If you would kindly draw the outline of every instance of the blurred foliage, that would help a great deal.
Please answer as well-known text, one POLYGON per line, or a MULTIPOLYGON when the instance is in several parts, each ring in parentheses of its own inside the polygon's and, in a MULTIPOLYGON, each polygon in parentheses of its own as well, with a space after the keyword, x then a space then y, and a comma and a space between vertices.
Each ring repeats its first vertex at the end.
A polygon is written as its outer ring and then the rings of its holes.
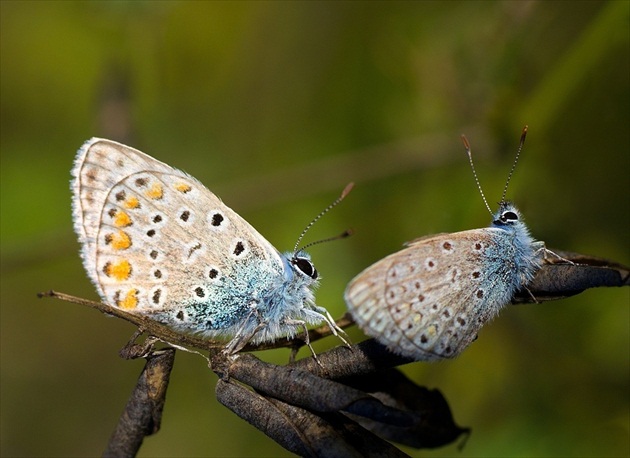
MULTIPOLYGON (((471 142, 481 182, 491 203, 498 200, 524 124, 529 124, 529 138, 508 194, 525 214, 533 235, 555 247, 630 263, 629 26, 628 1, 576 2, 550 1, 454 2, 46 2, 0 1, 1 179, 1 456, 91 456, 100 454, 143 364, 118 359, 117 352, 134 330, 128 325, 73 305, 35 299, 36 292, 51 288, 96 299, 81 265, 70 215, 69 172, 76 149, 91 135, 121 140, 198 177, 281 250, 290 249, 303 227, 352 180, 358 184, 349 198, 314 227, 306 238, 313 241, 354 227, 355 238, 314 247, 311 252, 323 279, 317 301, 339 316, 345 309, 341 296, 346 283, 363 268, 420 235, 486 226, 489 221, 470 172, 458 135, 465 132, 471 142)), ((440 364, 407 365, 404 372, 417 383, 439 388, 448 399, 458 424, 472 426, 472 434, 461 454, 452 445, 421 456, 621 456, 629 454, 630 340, 629 291, 597 289, 558 303, 512 307, 482 332, 478 341, 458 359, 440 364)), ((278 456, 287 452, 214 401, 215 378, 199 357, 178 353, 159 434, 145 442, 141 456, 278 456)), ((287 360, 286 350, 259 355, 275 364, 287 360)), ((339 343, 328 338, 315 347, 320 350, 339 343)))

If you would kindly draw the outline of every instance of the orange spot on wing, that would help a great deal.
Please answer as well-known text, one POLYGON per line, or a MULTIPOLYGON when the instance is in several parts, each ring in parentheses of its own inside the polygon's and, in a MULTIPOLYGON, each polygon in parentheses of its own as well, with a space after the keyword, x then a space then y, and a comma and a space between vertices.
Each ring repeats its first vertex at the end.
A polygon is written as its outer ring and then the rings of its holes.
POLYGON ((105 274, 109 277, 112 277, 117 280, 120 281, 126 280, 130 277, 132 268, 131 264, 127 260, 123 260, 115 264, 107 263, 104 269, 105 274))
POLYGON ((145 192, 145 195, 149 198, 154 200, 158 200, 162 198, 163 196, 163 189, 160 183, 153 183, 150 189, 145 192))
POLYGON ((191 186, 185 183, 178 183, 175 185, 175 189, 180 192, 184 193, 188 193, 191 189, 191 186))
POLYGON ((108 235, 110 236, 105 238, 110 241, 108 242, 114 250, 123 250, 127 249, 131 246, 132 242, 130 236, 122 230, 119 230, 118 233, 108 235))
POLYGON ((135 308, 138 304, 138 296, 137 298, 138 290, 136 289, 130 289, 126 294, 124 299, 118 301, 117 305, 121 308, 128 310, 135 308))
POLYGON ((137 198, 132 196, 126 199, 123 204, 125 208, 132 209, 138 208, 140 206, 139 202, 137 198))
POLYGON ((118 211, 115 216, 114 221, 114 225, 118 227, 126 227, 131 225, 132 221, 128 214, 122 211, 118 211))

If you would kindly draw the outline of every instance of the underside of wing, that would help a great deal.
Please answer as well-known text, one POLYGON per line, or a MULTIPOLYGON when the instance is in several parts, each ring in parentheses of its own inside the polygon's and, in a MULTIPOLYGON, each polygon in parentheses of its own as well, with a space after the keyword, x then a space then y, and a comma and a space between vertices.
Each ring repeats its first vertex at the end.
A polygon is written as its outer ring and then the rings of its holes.
POLYGON ((80 150, 73 173, 75 226, 83 245, 84 265, 105 301, 127 309, 149 312, 178 306, 187 301, 207 302, 210 298, 223 299, 213 290, 224 291, 227 283, 233 282, 228 290, 247 295, 253 288, 251 278, 233 273, 238 266, 245 264, 265 281, 276 278, 283 267, 279 253, 250 225, 194 178, 136 150, 108 140, 92 139, 80 150))
POLYGON ((442 234, 417 240, 404 249, 385 258, 367 269, 351 282, 346 292, 346 299, 356 321, 365 332, 377 338, 394 351, 420 360, 429 360, 455 356, 474 340, 479 328, 496 313, 496 307, 490 302, 495 299, 490 291, 501 287, 504 265, 487 263, 488 253, 493 250, 494 242, 483 228, 451 234, 442 234))

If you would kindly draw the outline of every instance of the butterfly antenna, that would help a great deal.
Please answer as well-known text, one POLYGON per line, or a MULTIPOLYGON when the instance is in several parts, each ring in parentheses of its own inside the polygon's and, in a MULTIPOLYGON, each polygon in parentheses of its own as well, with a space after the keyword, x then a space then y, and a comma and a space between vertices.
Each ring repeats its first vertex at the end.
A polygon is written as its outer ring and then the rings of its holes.
POLYGON ((505 202, 505 198, 509 184, 516 166, 520 156, 527 134, 528 127, 527 125, 523 128, 522 132, 519 145, 516 156, 513 163, 512 167, 508 175, 502 196, 501 201, 502 203, 505 202))
POLYGON ((304 246, 300 248, 295 250, 296 254, 305 250, 315 245, 322 243, 338 240, 351 236, 354 233, 352 229, 347 229, 342 233, 336 236, 331 237, 324 239, 319 240, 309 243, 304 246))
POLYGON ((461 138, 466 150, 475 181, 477 185, 484 203, 486 207, 492 216, 493 213, 487 202, 486 198, 484 194, 477 175, 474 165, 472 157, 471 148, 469 143, 465 135, 461 135, 461 138))
POLYGON ((332 203, 327 207, 308 224, 302 232, 297 241, 294 248, 294 253, 298 253, 306 248, 315 244, 330 240, 335 240, 340 238, 344 238, 351 235, 351 231, 346 231, 341 235, 309 244, 302 248, 298 249, 298 247, 301 241, 310 228, 323 216, 338 204, 349 194, 355 184, 351 182, 344 189, 339 197, 332 203))

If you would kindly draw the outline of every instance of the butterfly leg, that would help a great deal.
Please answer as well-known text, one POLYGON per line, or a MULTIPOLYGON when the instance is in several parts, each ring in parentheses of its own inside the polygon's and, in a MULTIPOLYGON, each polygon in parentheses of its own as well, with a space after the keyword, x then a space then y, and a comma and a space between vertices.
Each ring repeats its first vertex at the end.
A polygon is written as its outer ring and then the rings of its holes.
MULTIPOLYGON (((291 319, 287 319, 282 323, 289 326, 303 327, 302 328, 304 332, 304 336, 303 340, 305 345, 308 347, 311 352, 314 359, 319 366, 323 368, 317 356, 315 351, 310 342, 309 332, 307 327, 307 323, 302 320, 291 319)), ((294 352, 291 357, 292 361, 295 356, 294 352)))
POLYGON ((266 327, 268 323, 263 320, 258 310, 255 306, 251 306, 251 310, 241 326, 225 348, 223 351, 229 355, 234 354, 242 350, 258 331, 266 327), (255 316, 257 319, 258 323, 252 330, 251 327, 250 319, 255 316))
POLYGON ((550 255, 554 257, 562 262, 572 265, 575 265, 575 263, 557 254, 551 250, 550 250, 545 247, 543 247, 544 252, 543 253, 543 259, 547 260, 548 259, 547 255, 550 255))
POLYGON ((540 303, 531 291, 530 289, 525 286, 523 286, 523 288, 528 294, 532 299, 534 303, 538 304, 540 303))
POLYGON ((560 261, 572 265, 576 265, 572 261, 568 260, 557 254, 551 250, 547 249, 545 243, 542 241, 540 241, 535 243, 536 250, 534 254, 539 258, 542 258, 542 260, 547 261, 549 260, 549 256, 553 257, 560 261))
POLYGON ((319 317, 324 319, 331 330, 332 334, 339 338, 348 347, 352 346, 349 342, 344 336, 348 337, 344 330, 340 328, 327 310, 323 307, 315 305, 313 310, 319 317))

